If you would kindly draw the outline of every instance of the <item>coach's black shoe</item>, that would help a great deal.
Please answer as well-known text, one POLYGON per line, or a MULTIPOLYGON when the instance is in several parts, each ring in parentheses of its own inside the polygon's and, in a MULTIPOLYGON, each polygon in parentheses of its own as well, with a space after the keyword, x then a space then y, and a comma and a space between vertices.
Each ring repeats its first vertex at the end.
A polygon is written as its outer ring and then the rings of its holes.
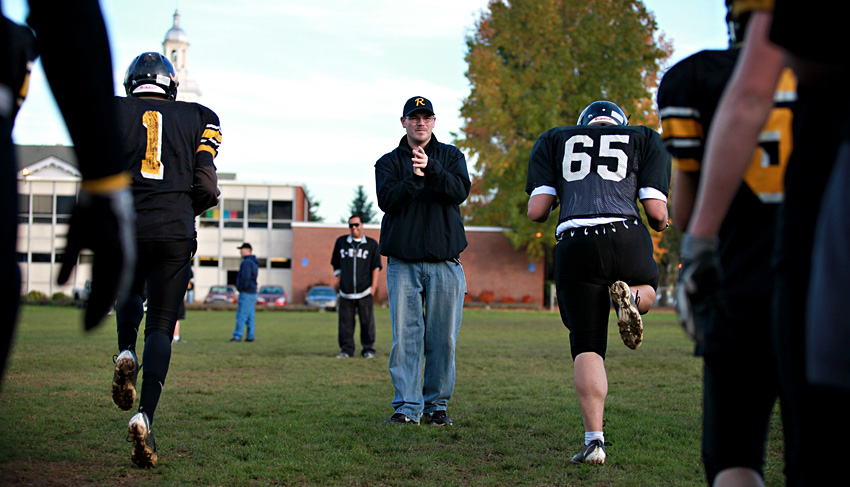
POLYGON ((141 468, 149 468, 155 466, 158 460, 154 436, 146 413, 140 411, 132 417, 128 426, 129 440, 133 442, 133 450, 131 455, 131 459, 134 464, 141 468))
POLYGON ((385 424, 408 424, 419 425, 419 422, 415 421, 402 413, 394 413, 391 418, 384 421, 385 424))
POLYGON ((431 414, 423 414, 422 421, 439 427, 444 426, 452 426, 453 424, 452 420, 447 416, 446 410, 439 410, 434 412, 431 414))
POLYGON ((139 369, 138 361, 135 353, 130 350, 124 350, 118 355, 113 357, 115 365, 112 386, 112 397, 115 404, 122 410, 130 410, 133 406, 136 396, 136 391, 135 386, 139 369))
POLYGON ((625 345, 631 349, 637 349, 640 345, 642 341, 642 319, 636 307, 632 302, 630 289, 628 285, 621 281, 617 281, 610 286, 610 294, 611 298, 614 303, 618 318, 618 325, 621 337, 625 345))
POLYGON ((603 442, 600 440, 594 440, 589 443, 584 445, 579 453, 572 457, 571 461, 574 463, 580 463, 597 464, 601 465, 605 463, 606 455, 603 442))
POLYGON ((232 338, 227 341, 229 342, 241 342, 241 338, 232 338))

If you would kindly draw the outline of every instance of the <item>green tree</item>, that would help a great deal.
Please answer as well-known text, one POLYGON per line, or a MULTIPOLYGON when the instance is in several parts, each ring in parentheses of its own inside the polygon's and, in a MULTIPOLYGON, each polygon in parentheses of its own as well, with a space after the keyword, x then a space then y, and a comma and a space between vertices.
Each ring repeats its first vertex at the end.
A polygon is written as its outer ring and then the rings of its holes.
POLYGON ((658 84, 658 75, 671 51, 653 17, 640 0, 493 0, 476 23, 474 31, 467 37, 467 75, 472 90, 460 109, 464 123, 457 145, 467 151, 475 166, 471 195, 463 210, 466 221, 474 224, 503 226, 511 229, 508 235, 515 247, 526 249, 532 259, 541 258, 554 243, 553 237, 557 218, 553 216, 543 225, 532 222, 526 216, 528 197, 524 191, 530 151, 538 136, 552 127, 574 124, 583 108, 595 100, 612 100, 632 116, 630 122, 658 126, 651 92, 658 84))
POLYGON ((306 185, 303 188, 307 201, 309 202, 308 219, 309 222, 324 222, 324 217, 319 215, 318 210, 321 203, 316 199, 313 196, 309 191, 306 185))
POLYGON ((348 216, 353 215, 360 215, 363 223, 375 223, 376 212, 373 207, 373 203, 368 198, 363 186, 359 185, 356 190, 355 197, 349 205, 349 215, 342 219, 341 222, 346 223, 348 222, 348 216))

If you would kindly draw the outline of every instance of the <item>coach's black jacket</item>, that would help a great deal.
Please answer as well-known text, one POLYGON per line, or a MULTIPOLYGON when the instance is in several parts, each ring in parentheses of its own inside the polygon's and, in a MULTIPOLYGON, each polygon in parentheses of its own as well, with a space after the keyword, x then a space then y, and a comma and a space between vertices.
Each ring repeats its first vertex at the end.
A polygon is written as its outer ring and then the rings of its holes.
POLYGON ((413 153, 404 135, 397 148, 381 157, 375 164, 378 205, 384 213, 380 236, 381 254, 412 262, 439 262, 457 258, 467 245, 464 228, 459 206, 468 197, 471 185, 464 155, 460 150, 451 145, 440 143, 432 133, 432 138, 424 149, 428 159, 428 165, 424 170, 425 176, 414 176, 412 163, 413 153))

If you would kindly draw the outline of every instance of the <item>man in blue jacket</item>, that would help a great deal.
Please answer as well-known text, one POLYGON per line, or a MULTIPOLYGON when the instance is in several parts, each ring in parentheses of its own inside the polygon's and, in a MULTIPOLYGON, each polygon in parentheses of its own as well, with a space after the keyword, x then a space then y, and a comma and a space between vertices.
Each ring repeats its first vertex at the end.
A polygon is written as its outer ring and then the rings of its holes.
POLYGON ((245 331, 245 342, 251 342, 255 340, 254 327, 255 305, 258 294, 257 278, 258 274, 258 261, 252 253, 252 246, 248 243, 243 243, 239 248, 243 259, 237 274, 236 285, 239 294, 235 329, 230 342, 240 342, 245 331))
POLYGON ((393 337, 389 368, 395 392, 392 404, 395 412, 387 423, 419 424, 420 418, 437 426, 452 425, 445 411, 455 383, 455 345, 461 322, 466 279, 458 255, 468 246, 459 206, 468 197, 471 185, 464 155, 454 146, 440 143, 432 133, 436 119, 431 102, 423 97, 412 97, 405 103, 401 119, 406 134, 395 149, 381 157, 375 165, 378 205, 384 213, 380 237, 382 255, 387 255, 387 278, 393 337))

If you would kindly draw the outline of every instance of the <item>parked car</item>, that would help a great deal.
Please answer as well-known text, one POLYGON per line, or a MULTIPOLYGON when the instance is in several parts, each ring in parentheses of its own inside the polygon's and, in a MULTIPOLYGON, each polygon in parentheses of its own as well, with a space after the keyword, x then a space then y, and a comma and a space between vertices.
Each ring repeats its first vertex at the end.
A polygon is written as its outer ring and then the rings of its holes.
POLYGON ((238 297, 238 295, 236 287, 232 285, 218 285, 211 287, 209 292, 204 301, 205 304, 236 304, 238 297))
POLYGON ((78 302, 78 306, 83 307, 86 305, 90 295, 92 280, 86 280, 82 288, 73 288, 72 295, 73 299, 78 302))
POLYGON ((305 303, 309 306, 313 306, 326 309, 335 309, 337 305, 337 294, 333 287, 325 286, 313 286, 308 292, 305 298, 305 303))
POLYGON ((264 306, 285 306, 287 302, 287 296, 282 286, 278 285, 266 285, 260 287, 258 293, 257 304, 264 306))

